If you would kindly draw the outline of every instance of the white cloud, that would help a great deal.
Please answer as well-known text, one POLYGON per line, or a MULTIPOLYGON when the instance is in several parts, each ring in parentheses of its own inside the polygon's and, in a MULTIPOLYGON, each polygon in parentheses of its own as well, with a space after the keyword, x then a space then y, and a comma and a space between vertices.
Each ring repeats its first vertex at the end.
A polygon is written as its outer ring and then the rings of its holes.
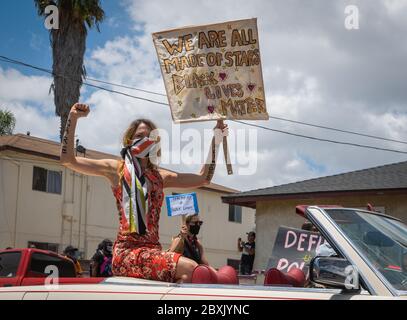
POLYGON ((0 98, 0 105, 7 105, 8 109, 13 113, 16 119, 16 126, 14 132, 17 133, 21 133, 25 134, 28 130, 32 136, 40 137, 46 139, 57 141, 59 137, 59 119, 51 114, 45 115, 39 111, 37 107, 27 104, 11 102, 3 102, 0 98))
MULTIPOLYGON (((268 110, 271 115, 397 139, 406 140, 407 132, 405 59, 407 46, 404 42, 407 25, 401 15, 406 9, 400 1, 384 0, 380 2, 358 1, 361 29, 355 32, 344 29, 344 9, 349 1, 285 1, 262 0, 249 2, 241 0, 191 2, 186 0, 170 1, 147 1, 125 0, 126 7, 134 25, 131 34, 110 39, 102 46, 88 51, 86 63, 90 76, 117 83, 158 92, 165 92, 150 33, 187 25, 196 25, 254 17, 258 17, 260 44, 268 110)), ((227 175, 224 164, 218 165, 214 181, 237 189, 246 190, 280 184, 405 160, 403 155, 308 140, 258 129, 258 151, 249 155, 257 158, 257 172, 251 176, 227 175)), ((88 118, 79 120, 77 134, 85 147, 118 154, 121 135, 132 120, 140 117, 153 119, 159 127, 170 131, 172 127, 169 107, 159 105, 101 91, 87 95, 92 111, 88 118)), ((0 95, 5 100, 18 102, 29 108, 29 101, 47 101, 48 111, 54 110, 52 100, 47 94, 50 82, 0 70, 0 84, 8 83, 7 90, 0 85, 0 95)), ((405 150, 405 145, 368 139, 274 120, 257 123, 275 129, 324 138, 405 150)), ((167 103, 167 98, 116 87, 118 91, 167 103)), ((169 168, 181 171, 199 171, 200 165, 174 165, 169 168)), ((212 123, 182 124, 182 128, 196 128, 202 131, 213 126, 212 123)), ((231 130, 243 127, 229 120, 231 130)), ((171 151, 178 152, 180 147, 171 144, 171 151)), ((37 122, 52 121, 46 118, 37 122)), ((235 173, 240 168, 236 164, 235 173)))
POLYGON ((59 138, 59 119, 54 116, 54 110, 53 95, 48 93, 52 80, 51 78, 40 76, 27 76, 16 70, 11 68, 7 69, 0 68, 0 108, 9 110, 14 114, 16 121, 15 133, 26 133, 28 130, 34 136, 55 140, 59 138))
POLYGON ((54 110, 53 100, 53 96, 49 94, 49 91, 52 81, 51 77, 37 76, 27 76, 16 70, 11 68, 7 69, 2 69, 0 66, 0 97, 3 101, 26 102, 33 102, 41 104, 44 108, 41 112, 49 112, 54 110))
MULTIPOLYGON (((400 110, 390 91, 403 95, 398 89, 404 76, 399 67, 399 54, 394 34, 391 39, 385 37, 385 29, 375 35, 377 16, 394 33, 402 31, 400 24, 392 25, 390 16, 382 8, 387 4, 374 6, 365 1, 360 3, 360 11, 364 18, 361 23, 370 27, 358 33, 350 33, 343 27, 344 11, 347 1, 332 3, 317 1, 311 1, 304 5, 299 2, 275 1, 254 1, 249 4, 244 1, 209 1, 192 3, 186 0, 172 1, 151 1, 147 2, 126 0, 127 9, 137 30, 145 33, 110 40, 105 46, 92 52, 92 70, 112 81, 160 92, 164 90, 155 52, 150 33, 185 25, 197 25, 253 17, 258 17, 261 49, 268 108, 270 114, 295 120, 304 121, 382 136, 395 137, 405 136, 406 115, 396 116, 385 103, 395 106, 394 110, 400 110), (387 71, 382 68, 383 80, 371 70, 385 62, 387 71), (380 47, 380 42, 393 44, 391 50, 380 47), (374 41, 376 48, 374 52, 370 47, 374 41), (372 18, 366 17, 367 13, 372 14, 372 18)), ((258 167, 255 176, 228 176, 223 164, 218 166, 215 181, 244 190, 289 182, 401 160, 402 156, 394 154, 312 141, 259 130, 257 161, 258 167), (316 168, 324 168, 320 173, 316 168)), ((111 107, 106 106, 106 110, 116 110, 132 117, 142 116, 154 119, 161 128, 170 128, 170 116, 167 107, 165 112, 157 105, 115 97, 114 101, 106 100, 102 102, 103 106, 111 102, 111 107)), ((330 139, 348 141, 401 149, 399 145, 356 137, 308 127, 295 126, 285 122, 272 120, 259 123, 277 129, 330 139)), ((199 171, 199 165, 172 166, 174 170, 199 171)), ((118 115, 113 126, 123 128, 126 117, 118 115)), ((208 128, 207 124, 182 125, 182 127, 208 128)), ((99 114, 94 124, 103 122, 103 115, 99 114)), ((242 127, 229 121, 230 127, 236 129, 242 127)), ((148 96, 156 100, 167 101, 160 97, 148 96)))

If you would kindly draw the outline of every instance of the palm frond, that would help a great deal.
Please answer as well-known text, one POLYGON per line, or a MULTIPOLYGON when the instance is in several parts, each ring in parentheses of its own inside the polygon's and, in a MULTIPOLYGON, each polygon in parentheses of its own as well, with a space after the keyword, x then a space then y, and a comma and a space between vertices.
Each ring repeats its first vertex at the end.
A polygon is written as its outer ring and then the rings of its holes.
POLYGON ((37 9, 38 15, 45 16, 45 8, 50 5, 54 5, 58 7, 60 11, 60 15, 63 15, 73 21, 70 22, 83 23, 90 29, 95 26, 99 32, 99 25, 104 19, 105 13, 101 6, 101 0, 34 0, 35 5, 37 9))
POLYGON ((55 1, 51 0, 34 0, 35 6, 37 8, 37 12, 39 16, 44 16, 46 15, 45 12, 46 7, 50 5, 57 5, 55 1))

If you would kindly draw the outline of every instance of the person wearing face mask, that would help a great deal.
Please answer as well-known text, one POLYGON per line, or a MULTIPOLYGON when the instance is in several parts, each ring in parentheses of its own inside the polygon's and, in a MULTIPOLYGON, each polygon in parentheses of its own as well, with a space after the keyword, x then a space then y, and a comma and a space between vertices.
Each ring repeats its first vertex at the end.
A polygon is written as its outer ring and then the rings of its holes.
POLYGON ((78 260, 79 258, 79 254, 78 249, 70 245, 66 247, 63 253, 65 257, 66 257, 72 261, 74 263, 75 267, 76 274, 77 276, 81 276, 83 272, 83 271, 80 264, 78 260))
POLYGON ((205 255, 204 249, 197 237, 200 231, 203 221, 201 221, 198 214, 187 215, 185 219, 185 223, 182 225, 180 233, 173 240, 168 252, 174 252, 182 254, 182 256, 190 259, 196 262, 198 265, 195 269, 192 279, 194 283, 211 284, 238 284, 238 279, 235 270, 230 266, 223 266, 217 270, 210 265, 205 255))
POLYGON ((240 269, 240 273, 243 275, 250 275, 252 272, 255 256, 255 232, 251 231, 252 232, 247 233, 247 242, 242 241, 241 237, 238 240, 238 250, 242 253, 241 258, 240 269))
POLYGON ((205 256, 203 247, 197 237, 200 231, 200 229, 203 223, 204 222, 199 219, 199 215, 189 215, 186 217, 185 224, 181 228, 181 230, 178 236, 174 238, 170 247, 169 252, 174 252, 181 253, 183 256, 195 261, 196 263, 209 266, 209 262, 207 260, 205 256))
MULTIPOLYGON (((196 173, 178 173, 159 167, 159 161, 161 152, 160 141, 156 125, 150 119, 137 119, 131 122, 123 134, 121 158, 92 159, 76 156, 75 147, 75 131, 79 119, 87 117, 91 111, 89 105, 77 103, 72 106, 69 113, 61 143, 60 154, 60 161, 63 166, 84 175, 105 177, 110 184, 116 203, 119 228, 113 250, 112 269, 114 276, 128 277, 167 282, 192 282, 199 266, 194 260, 184 257, 179 253, 163 251, 159 236, 159 224, 161 209, 164 198, 164 189, 169 188, 197 188, 210 184, 216 168, 216 160, 220 145, 224 137, 228 136, 228 127, 222 120, 218 120, 213 132, 213 136, 205 163, 203 163, 200 171, 196 173)), ((129 121, 128 116, 125 121, 129 121)))
POLYGON ((112 269, 112 253, 113 245, 112 241, 108 239, 104 239, 99 245, 96 252, 92 258, 91 267, 91 277, 109 277, 113 276, 112 269))

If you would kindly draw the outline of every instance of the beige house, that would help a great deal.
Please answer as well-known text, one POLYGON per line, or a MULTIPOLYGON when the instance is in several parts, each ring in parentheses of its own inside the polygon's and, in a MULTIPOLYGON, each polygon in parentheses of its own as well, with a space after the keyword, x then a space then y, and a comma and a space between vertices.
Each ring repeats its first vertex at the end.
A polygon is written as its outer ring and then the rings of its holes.
POLYGON ((228 195, 221 197, 224 203, 237 205, 256 209, 256 255, 254 269, 262 270, 266 268, 272 251, 279 226, 286 226, 300 228, 305 220, 295 213, 295 207, 300 204, 311 205, 326 204, 365 209, 369 203, 377 210, 407 222, 407 162, 401 162, 342 174, 314 179, 267 188, 228 195))
MULTIPOLYGON (((62 252, 67 245, 77 246, 85 259, 89 259, 94 253, 99 243, 106 238, 115 239, 118 228, 118 213, 109 183, 105 178, 85 176, 74 172, 62 166, 59 162, 60 145, 56 142, 20 134, 0 137, 0 250, 9 247, 26 247, 33 243, 36 247, 62 252)), ((236 190, 213 184, 195 189, 165 189, 166 196, 175 193, 196 192, 201 218, 204 222, 199 237, 203 243, 210 263, 216 267, 235 262, 241 258, 236 246, 236 238, 245 236, 246 232, 254 229, 254 209, 224 204, 220 196, 236 193, 236 190)), ((178 234, 181 222, 181 217, 168 217, 164 202, 160 222, 160 240, 165 250, 169 247, 172 236, 178 234)), ((84 156, 95 159, 116 158, 115 156, 87 149, 85 154, 77 153, 77 156, 84 156)))

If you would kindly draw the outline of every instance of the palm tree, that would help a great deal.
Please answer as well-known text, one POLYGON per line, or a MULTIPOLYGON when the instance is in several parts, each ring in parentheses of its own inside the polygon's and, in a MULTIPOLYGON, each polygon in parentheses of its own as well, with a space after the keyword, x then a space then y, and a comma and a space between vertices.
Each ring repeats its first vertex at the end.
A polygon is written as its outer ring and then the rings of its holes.
POLYGON ((60 136, 61 141, 71 106, 75 103, 79 101, 80 89, 82 85, 82 81, 86 76, 86 70, 83 63, 86 46, 87 31, 95 26, 99 31, 99 24, 104 18, 104 13, 99 0, 34 0, 39 16, 46 16, 45 10, 48 5, 57 5, 59 12, 59 29, 50 29, 50 39, 53 57, 53 67, 54 81, 51 87, 54 93, 54 101, 56 109, 56 115, 60 117, 60 136))
POLYGON ((11 112, 7 110, 0 110, 0 136, 7 135, 11 135, 13 132, 15 126, 16 120, 12 112, 11 112))

